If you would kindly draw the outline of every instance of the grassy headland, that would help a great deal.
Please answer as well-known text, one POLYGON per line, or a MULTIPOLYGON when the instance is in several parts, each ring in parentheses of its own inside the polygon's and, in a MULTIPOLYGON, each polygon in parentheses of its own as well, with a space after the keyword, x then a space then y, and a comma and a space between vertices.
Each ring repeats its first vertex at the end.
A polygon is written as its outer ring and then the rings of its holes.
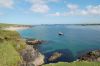
MULTIPOLYGON (((19 66, 19 63, 21 63, 22 59, 19 53, 20 50, 24 48, 25 48, 25 42, 21 40, 20 35, 15 31, 14 31, 0 30, 0 66, 19 66)), ((14 24, 6 24, 0 23, 0 28, 6 28, 4 27, 14 26, 14 24)))
POLYGON ((0 30, 0 66, 19 66, 19 63, 21 63, 22 59, 19 53, 19 52, 21 49, 25 48, 25 42, 22 41, 19 35, 16 31, 10 31, 4 30, 0 30))
POLYGON ((18 32, 14 31, 6 30, 2 30, 4 29, 3 28, 7 27, 6 28, 10 26, 11 28, 12 26, 15 27, 13 26, 17 27, 15 26, 19 27, 19 28, 24 26, 25 27, 31 27, 28 25, 29 26, 25 25, 16 25, 8 24, 10 25, 4 24, 0 24, 2 25, 0 31, 0 66, 24 66, 28 65, 26 66, 30 65, 34 65, 32 64, 36 65, 44 63, 43 62, 43 60, 44 56, 43 56, 38 52, 31 46, 27 45, 25 41, 22 39, 21 38, 18 32), (26 63, 26 60, 30 60, 28 61, 27 62, 29 63, 26 63), (37 61, 40 60, 40 62, 37 61), (29 61, 32 60, 31 62, 29 61))

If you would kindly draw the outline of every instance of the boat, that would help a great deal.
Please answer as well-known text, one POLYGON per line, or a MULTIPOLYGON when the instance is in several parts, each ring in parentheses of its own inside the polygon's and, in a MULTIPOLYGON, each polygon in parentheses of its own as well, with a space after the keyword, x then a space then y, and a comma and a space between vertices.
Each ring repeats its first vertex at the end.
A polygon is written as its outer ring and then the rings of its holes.
POLYGON ((58 35, 65 35, 61 32, 59 32, 58 35))

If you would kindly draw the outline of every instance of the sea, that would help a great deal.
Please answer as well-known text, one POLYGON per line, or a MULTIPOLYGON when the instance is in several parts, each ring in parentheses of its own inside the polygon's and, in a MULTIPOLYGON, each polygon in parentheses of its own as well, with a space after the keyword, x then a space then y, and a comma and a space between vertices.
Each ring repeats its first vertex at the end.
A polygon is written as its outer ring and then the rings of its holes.
MULTIPOLYGON (((23 30, 18 30, 18 31, 20 34, 22 38, 31 38, 40 40, 44 40, 45 42, 41 44, 37 45, 38 50, 45 56, 45 60, 47 60, 53 53, 57 52, 62 53, 63 56, 54 62, 64 61, 67 62, 65 61, 70 62, 75 61, 77 59, 82 55, 90 51, 96 50, 100 50, 100 25, 67 25, 63 24, 65 25, 34 25, 32 28, 23 30), (59 35, 59 32, 63 33, 63 35, 59 35)), ((47 63, 50 61, 46 61, 47 63)))

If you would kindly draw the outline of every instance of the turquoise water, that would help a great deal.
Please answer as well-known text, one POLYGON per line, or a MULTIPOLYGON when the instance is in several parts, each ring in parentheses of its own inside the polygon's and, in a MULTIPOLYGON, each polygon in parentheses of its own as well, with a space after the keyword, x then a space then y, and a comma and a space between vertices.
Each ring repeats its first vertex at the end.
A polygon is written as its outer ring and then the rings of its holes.
POLYGON ((58 50, 59 50, 68 49, 64 51, 70 50, 69 51, 73 54, 71 55, 76 56, 80 54, 81 53, 86 52, 91 50, 100 49, 100 26, 78 26, 78 25, 76 26, 72 25, 74 26, 70 25, 43 25, 39 26, 34 26, 34 27, 30 29, 22 30, 18 31, 24 39, 25 38, 33 38, 47 41, 47 42, 42 44, 38 46, 39 50, 40 51, 44 54, 58 50), (60 36, 59 37, 58 32, 63 32, 64 34, 64 36, 60 36))

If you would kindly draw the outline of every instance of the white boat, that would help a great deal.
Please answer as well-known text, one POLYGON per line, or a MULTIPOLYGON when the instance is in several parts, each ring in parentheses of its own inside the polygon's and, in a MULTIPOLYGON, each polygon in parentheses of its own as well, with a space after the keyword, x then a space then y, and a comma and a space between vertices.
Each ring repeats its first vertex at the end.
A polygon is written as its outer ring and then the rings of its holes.
POLYGON ((57 33, 60 35, 65 35, 61 32, 57 33))

